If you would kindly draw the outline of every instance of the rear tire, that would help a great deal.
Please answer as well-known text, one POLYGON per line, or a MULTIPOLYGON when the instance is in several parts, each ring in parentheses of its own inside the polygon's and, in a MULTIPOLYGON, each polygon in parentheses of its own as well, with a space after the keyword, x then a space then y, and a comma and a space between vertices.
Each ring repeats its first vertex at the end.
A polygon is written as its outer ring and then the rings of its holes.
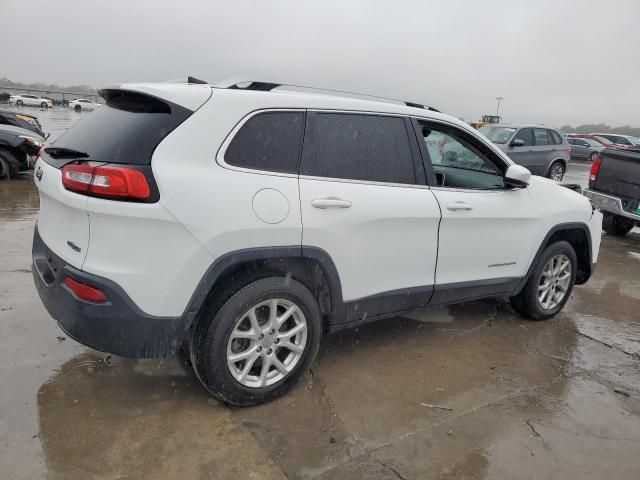
POLYGON ((565 172, 565 168, 564 164, 560 161, 554 161, 550 167, 548 173, 546 177, 558 182, 562 181, 565 172))
POLYGON ((252 406, 274 399, 286 393, 307 369, 317 354, 322 331, 322 316, 316 299, 308 289, 296 280, 282 276, 270 276, 235 285, 236 292, 226 298, 223 304, 213 301, 205 308, 196 327, 191 349, 192 366, 204 387, 217 398, 226 403, 238 406, 252 406), (281 326, 274 322, 286 317, 281 326), (234 361, 237 356, 245 357, 234 361))
POLYGON ((560 241, 547 246, 540 257, 531 275, 520 293, 511 298, 511 304, 516 311, 526 318, 533 320, 546 320, 556 315, 564 306, 571 294, 575 283, 577 268, 577 258, 573 247, 567 241, 560 241), (558 269, 557 275, 553 272, 556 264, 558 269), (560 269, 567 261, 567 268, 560 269), (546 290, 547 296, 543 295, 546 290))
POLYGON ((74 108, 74 109, 76 112, 80 112, 82 109, 83 108, 79 105, 75 105, 74 108))
POLYGON ((20 163, 18 159, 9 151, 0 149, 0 178, 5 178, 10 179, 18 174, 20 167, 20 163))
POLYGON ((603 217, 602 229, 609 235, 616 236, 625 236, 634 226, 634 221, 632 220, 618 215, 612 214, 608 212, 604 212, 603 217))
POLYGON ((48 104, 46 102, 42 102, 41 105, 42 108, 48 109, 48 104))

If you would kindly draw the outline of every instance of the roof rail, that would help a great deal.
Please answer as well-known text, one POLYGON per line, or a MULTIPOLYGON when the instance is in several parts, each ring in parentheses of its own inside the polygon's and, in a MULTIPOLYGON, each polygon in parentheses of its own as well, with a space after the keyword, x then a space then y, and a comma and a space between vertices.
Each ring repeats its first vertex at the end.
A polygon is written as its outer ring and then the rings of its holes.
POLYGON ((413 102, 405 101, 393 98, 340 90, 300 85, 283 83, 275 81, 259 81, 241 77, 232 77, 228 79, 214 84, 214 88, 231 89, 237 89, 257 91, 271 91, 279 87, 287 87, 322 92, 327 92, 333 94, 339 94, 350 95, 374 99, 378 101, 395 102, 414 108, 419 108, 436 112, 441 111, 433 107, 413 102))
POLYGON ((209 82, 190 76, 189 75, 186 79, 184 78, 173 79, 165 81, 164 83, 178 83, 199 84, 208 84, 209 82))

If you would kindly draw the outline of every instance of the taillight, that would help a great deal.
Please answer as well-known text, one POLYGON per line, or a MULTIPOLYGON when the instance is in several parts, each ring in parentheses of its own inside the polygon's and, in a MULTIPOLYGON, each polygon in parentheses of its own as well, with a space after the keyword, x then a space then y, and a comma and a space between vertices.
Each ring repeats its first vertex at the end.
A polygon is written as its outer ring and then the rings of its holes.
POLYGON ((597 154, 595 157, 590 170, 589 179, 589 185, 591 188, 595 182, 600 169, 602 160, 603 158, 601 154, 597 154))
POLYGON ((66 189, 78 193, 106 198, 119 199, 129 199, 144 200, 149 198, 151 194, 149 184, 144 174, 140 171, 125 167, 103 166, 93 166, 85 164, 78 165, 65 165, 62 170, 62 182, 66 189))
POLYGON ((103 303, 107 301, 107 298, 104 292, 95 287, 79 282, 70 277, 66 277, 63 282, 78 298, 97 303, 103 303))
POLYGON ((569 158, 571 156, 572 152, 572 148, 569 148, 568 151, 569 158))

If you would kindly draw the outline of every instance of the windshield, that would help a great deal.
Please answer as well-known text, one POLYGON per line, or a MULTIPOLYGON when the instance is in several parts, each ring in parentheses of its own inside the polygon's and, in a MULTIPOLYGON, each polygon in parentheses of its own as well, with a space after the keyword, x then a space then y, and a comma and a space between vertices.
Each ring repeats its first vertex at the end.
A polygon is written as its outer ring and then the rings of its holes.
POLYGON ((482 126, 479 130, 482 134, 486 136, 491 142, 498 144, 505 144, 518 129, 510 127, 486 126, 482 126))

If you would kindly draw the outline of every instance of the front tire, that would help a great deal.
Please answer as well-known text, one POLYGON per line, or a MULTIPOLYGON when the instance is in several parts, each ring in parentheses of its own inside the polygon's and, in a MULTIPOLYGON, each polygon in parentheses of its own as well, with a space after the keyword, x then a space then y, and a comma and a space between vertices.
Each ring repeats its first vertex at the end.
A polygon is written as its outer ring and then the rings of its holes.
POLYGON ((616 236, 624 236, 632 230, 634 226, 634 221, 625 217, 605 212, 604 211, 602 227, 605 232, 609 235, 616 236))
POLYGON ((555 161, 550 167, 547 177, 553 180, 558 182, 562 181, 565 171, 565 167, 561 161, 555 161))
POLYGON ((20 107, 24 105, 24 102, 21 100, 17 100, 16 102, 16 106, 20 107))
POLYGON ((547 246, 540 257, 531 275, 520 293, 511 298, 511 304, 516 311, 525 317, 532 320, 545 320, 554 316, 564 307, 570 296, 575 283, 577 268, 577 258, 573 247, 567 241, 560 241, 547 246))
POLYGON ((41 108, 48 109, 48 104, 46 102, 42 102, 41 104, 41 108))
POLYGON ((80 112, 82 109, 83 108, 79 105, 75 105, 74 108, 74 109, 76 112, 80 112))
POLYGON ((322 331, 322 317, 317 301, 309 290, 296 280, 281 276, 270 276, 245 283, 217 309, 216 302, 205 309, 196 328, 191 352, 192 364, 198 377, 207 390, 219 399, 229 404, 240 406, 256 405, 276 398, 286 393, 307 369, 317 354, 322 331))

